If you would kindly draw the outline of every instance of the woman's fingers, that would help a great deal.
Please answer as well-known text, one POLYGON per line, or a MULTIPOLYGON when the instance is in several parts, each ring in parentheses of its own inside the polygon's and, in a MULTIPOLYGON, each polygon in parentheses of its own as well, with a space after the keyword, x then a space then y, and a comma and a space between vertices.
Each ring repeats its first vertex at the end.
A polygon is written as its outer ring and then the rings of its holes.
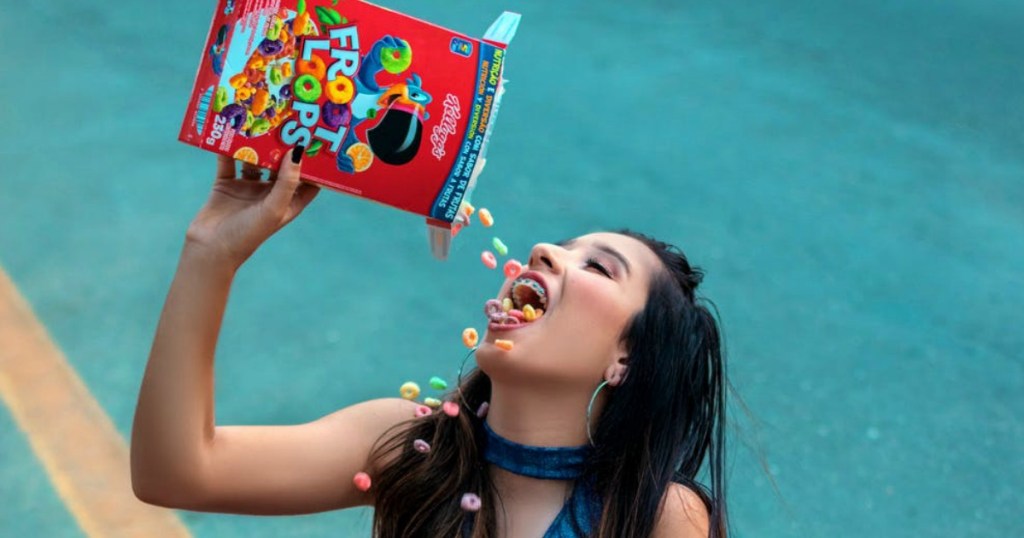
POLYGON ((311 201, 315 198, 320 191, 320 186, 309 183, 302 183, 297 189, 295 195, 290 203, 287 220, 292 220, 308 206, 311 201))
POLYGON ((224 179, 235 179, 235 161, 230 157, 218 154, 217 159, 217 171, 215 180, 224 179))
POLYGON ((242 179, 255 181, 259 181, 261 179, 262 173, 261 169, 251 163, 245 162, 242 166, 241 175, 242 179))
POLYGON ((305 148, 301 146, 295 146, 287 158, 282 159, 277 176, 277 180, 273 182, 273 186, 265 201, 269 209, 276 214, 288 215, 293 197, 300 185, 300 175, 301 167, 300 163, 305 148))

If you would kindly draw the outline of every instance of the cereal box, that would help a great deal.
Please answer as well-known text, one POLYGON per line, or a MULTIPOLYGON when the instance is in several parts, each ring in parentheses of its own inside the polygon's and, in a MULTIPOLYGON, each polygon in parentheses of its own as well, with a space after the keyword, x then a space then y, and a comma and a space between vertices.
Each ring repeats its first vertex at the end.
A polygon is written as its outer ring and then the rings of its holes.
POLYGON ((484 154, 504 87, 503 71, 506 48, 518 25, 519 15, 505 12, 480 40, 359 0, 219 0, 179 137, 183 142, 271 169, 296 145, 304 146, 303 179, 340 192, 366 198, 426 217, 432 251, 438 258, 446 258, 454 224, 467 217, 459 208, 467 202, 485 161, 484 154))

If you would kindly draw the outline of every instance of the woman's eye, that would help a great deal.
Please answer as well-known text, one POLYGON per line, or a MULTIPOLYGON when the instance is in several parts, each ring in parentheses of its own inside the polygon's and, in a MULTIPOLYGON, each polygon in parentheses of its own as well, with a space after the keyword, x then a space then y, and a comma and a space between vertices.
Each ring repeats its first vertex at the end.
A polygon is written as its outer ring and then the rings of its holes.
POLYGON ((611 279, 611 274, 603 265, 594 259, 591 258, 586 261, 586 267, 592 267, 596 269, 607 277, 611 279))

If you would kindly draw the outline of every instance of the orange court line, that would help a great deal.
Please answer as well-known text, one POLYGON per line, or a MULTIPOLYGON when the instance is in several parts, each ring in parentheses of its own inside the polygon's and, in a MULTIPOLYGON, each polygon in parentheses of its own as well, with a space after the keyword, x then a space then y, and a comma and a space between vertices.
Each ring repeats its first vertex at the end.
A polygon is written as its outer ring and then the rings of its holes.
POLYGON ((91 537, 189 537, 190 533, 174 511, 145 504, 135 497, 131 488, 128 449, 112 422, 59 350, 6 273, 0 267, 0 396, 25 434, 35 454, 41 462, 58 494, 85 534, 91 537))

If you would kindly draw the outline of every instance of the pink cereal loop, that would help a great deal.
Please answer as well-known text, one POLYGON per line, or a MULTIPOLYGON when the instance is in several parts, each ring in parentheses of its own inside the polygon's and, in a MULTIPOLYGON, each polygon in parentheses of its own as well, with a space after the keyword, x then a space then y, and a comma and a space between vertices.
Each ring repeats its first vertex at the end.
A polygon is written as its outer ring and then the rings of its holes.
POLYGON ((460 504, 462 509, 469 512, 477 512, 481 506, 481 500, 476 494, 470 493, 466 493, 462 496, 460 504))
POLYGON ((418 418, 429 416, 432 414, 432 409, 425 405, 418 405, 415 410, 415 417, 418 418))
POLYGON ((487 268, 491 269, 495 269, 497 265, 497 261, 494 254, 486 250, 481 253, 481 261, 487 268))
POLYGON ((523 268, 520 262, 514 259, 510 259, 503 265, 503 270, 506 277, 510 279, 514 279, 518 277, 522 272, 523 268))
POLYGON ((459 406, 456 402, 452 401, 447 401, 442 404, 442 409, 444 413, 451 417, 456 417, 459 413, 459 406))
POLYGON ((422 453, 427 453, 431 451, 431 446, 425 441, 421 439, 416 439, 413 443, 413 447, 417 452, 422 453))
POLYGON ((363 472, 359 472, 354 475, 353 479, 353 483, 358 490, 365 492, 369 490, 372 484, 371 479, 367 473, 363 472))

